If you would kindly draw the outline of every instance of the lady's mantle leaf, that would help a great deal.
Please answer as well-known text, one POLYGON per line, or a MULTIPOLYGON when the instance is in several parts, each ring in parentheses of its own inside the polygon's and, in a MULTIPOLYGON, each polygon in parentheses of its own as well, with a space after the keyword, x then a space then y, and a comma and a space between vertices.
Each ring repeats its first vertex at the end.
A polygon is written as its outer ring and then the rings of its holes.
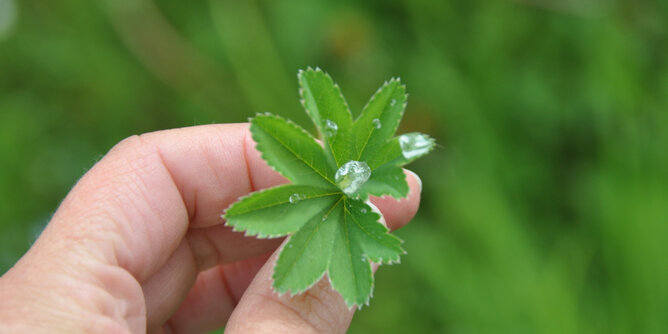
POLYGON ((380 263, 397 263, 404 251, 401 247, 401 240, 390 234, 387 228, 378 222, 380 216, 366 204, 358 200, 341 197, 338 201, 311 218, 299 231, 292 235, 280 254, 275 267, 273 276, 275 289, 280 293, 289 292, 293 294, 300 293, 312 286, 327 272, 333 287, 340 292, 348 306, 367 304, 372 292, 373 280, 369 261, 380 263))
POLYGON ((380 215, 363 202, 370 195, 390 195, 396 198, 405 197, 409 190, 402 166, 429 152, 434 146, 433 140, 425 135, 414 133, 393 138, 406 104, 405 88, 398 79, 393 79, 383 85, 369 101, 355 123, 339 88, 327 74, 318 69, 309 69, 298 74, 303 105, 321 133, 324 148, 309 134, 297 125, 273 115, 259 115, 251 120, 251 132, 259 150, 267 163, 293 183, 253 193, 241 199, 226 210, 224 217, 234 230, 262 238, 291 236, 280 252, 273 274, 273 286, 278 292, 301 293, 327 274, 333 288, 339 292, 349 307, 367 304, 372 293, 373 283, 371 263, 397 263, 404 251, 401 247, 401 240, 392 235, 379 221, 380 215))
POLYGON ((338 86, 333 81, 330 76, 318 68, 314 69, 309 69, 299 72, 298 77, 301 88, 302 104, 322 135, 327 150, 331 155, 335 163, 337 168, 352 159, 352 152, 351 148, 352 138, 351 134, 352 128, 352 117, 347 104, 338 86))
POLYGON ((354 224, 347 210, 344 217, 337 227, 336 238, 334 243, 333 252, 328 273, 332 287, 340 293, 348 306, 356 305, 361 306, 367 304, 371 296, 373 285, 373 278, 370 263, 361 246, 357 241, 354 224))
POLYGON ((270 238, 281 237, 295 232, 312 218, 337 201, 341 196, 340 192, 310 186, 292 185, 283 185, 254 193, 240 200, 227 209, 224 216, 227 220, 227 224, 233 227, 235 231, 245 231, 247 235, 253 235, 259 238, 270 238))
POLYGON ((361 201, 357 200, 347 199, 345 202, 345 223, 351 228, 349 229, 353 242, 359 244, 364 252, 366 258, 374 262, 389 264, 399 262, 400 255, 405 253, 401 246, 402 241, 398 238, 390 234, 388 229, 383 225, 379 223, 380 215, 372 210, 368 205, 361 201))
POLYGON ((343 202, 342 197, 331 206, 326 208, 314 217, 292 236, 282 250, 275 267, 273 276, 275 289, 280 293, 288 292, 295 294, 305 291, 323 277, 329 266, 337 228, 341 218, 343 202))
POLYGON ((311 185, 326 188, 332 188, 336 189, 334 181, 331 177, 334 173, 332 166, 327 161, 326 156, 321 147, 310 134, 295 124, 277 116, 271 115, 257 115, 251 124, 251 131, 253 139, 258 143, 257 148, 262 154, 263 159, 271 166, 295 184, 311 185))
POLYGON ((395 165, 385 164, 388 157, 396 157, 399 152, 383 152, 389 148, 389 142, 397 129, 406 106, 407 96, 405 90, 405 86, 401 84, 400 80, 394 78, 387 82, 372 96, 353 126, 353 133, 355 137, 354 144, 356 160, 367 162, 374 171, 366 184, 358 192, 362 198, 372 195, 378 196, 389 195, 395 198, 401 198, 407 195, 409 188, 402 169, 395 165))
POLYGON ((435 144, 434 139, 424 134, 415 132, 395 137, 387 142, 384 146, 377 150, 370 151, 366 160, 369 165, 382 166, 388 165, 397 166, 403 166, 410 163, 427 154, 434 148, 435 144))
POLYGON ((343 219, 338 226, 328 273, 332 285, 343 297, 348 306, 367 304, 371 296, 373 284, 373 278, 370 265, 370 261, 378 263, 389 263, 398 262, 401 254, 406 253, 401 247, 401 240, 390 234, 384 226, 378 222, 380 215, 372 211, 370 207, 359 200, 347 199, 345 202, 343 219))
POLYGON ((386 164, 373 171, 369 179, 358 191, 359 196, 364 200, 369 195, 379 196, 388 195, 398 199, 408 196, 409 187, 405 179, 405 175, 402 168, 390 164, 386 164))
POLYGON ((375 151, 381 149, 394 134, 403 115, 406 104, 407 97, 405 91, 405 87, 400 83, 399 79, 392 79, 382 86, 371 98, 356 121, 353 126, 353 132, 355 135, 355 160, 362 161, 366 161, 373 170, 380 166, 373 160, 368 161, 368 157, 375 151))

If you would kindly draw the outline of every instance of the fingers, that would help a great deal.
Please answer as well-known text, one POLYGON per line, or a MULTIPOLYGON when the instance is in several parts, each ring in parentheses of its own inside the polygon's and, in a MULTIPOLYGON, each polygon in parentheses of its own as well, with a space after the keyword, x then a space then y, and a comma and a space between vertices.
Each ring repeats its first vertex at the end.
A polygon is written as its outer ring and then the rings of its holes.
POLYGON ((329 280, 324 278, 302 294, 290 297, 288 293, 280 296, 273 291, 271 278, 273 266, 278 256, 277 251, 257 274, 230 318, 226 326, 226 332, 231 333, 345 333, 355 312, 348 309, 340 295, 330 287, 329 280))
MULTIPOLYGON (((16 276, 16 280, 38 273, 47 266, 55 268, 47 271, 51 277, 65 277, 68 281, 56 287, 56 280, 41 276, 31 288, 24 284, 27 290, 38 290, 47 283, 54 287, 47 290, 79 298, 80 294, 66 292, 84 284, 94 284, 98 292, 94 297, 88 296, 85 302, 100 305, 100 309, 113 309, 119 305, 141 305, 140 309, 125 313, 128 325, 136 314, 148 314, 148 324, 158 323, 169 315, 185 296, 197 275, 198 263, 189 243, 182 241, 190 226, 203 228, 223 223, 220 217, 222 209, 257 187, 264 188, 286 181, 265 164, 259 156, 249 135, 247 123, 226 125, 212 125, 158 132, 130 138, 117 145, 81 179, 63 202, 44 232, 30 251, 5 277, 16 276), (109 284, 126 287, 134 294, 106 293, 107 286, 98 286, 109 277, 101 268, 113 268, 126 275, 109 284), (56 263, 69 264, 56 267, 56 263)), ((215 248, 221 253, 234 254, 233 259, 255 256, 261 247, 240 247, 244 238, 242 233, 221 233, 213 240, 219 244, 238 245, 235 249, 215 248)), ((270 241, 266 248, 276 247, 277 241, 270 241)), ((248 244, 261 244, 260 239, 248 244)), ((71 305, 83 304, 80 300, 71 305)))
MULTIPOLYGON (((225 207, 256 188, 266 188, 286 181, 263 162, 249 137, 247 123, 203 126, 156 132, 128 139, 116 146, 82 178, 65 200, 44 233, 46 239, 74 241, 62 248, 73 248, 72 244, 81 245, 84 253, 90 253, 101 261, 123 267, 141 282, 156 272, 176 249, 190 227, 205 227, 223 223, 219 215, 225 207)), ((218 242, 238 245, 244 237, 239 233, 225 233, 217 238, 218 242)), ((244 252, 244 247, 237 247, 233 252, 244 252)))
POLYGON ((141 284, 146 308, 146 328, 150 331, 163 325, 176 310, 181 302, 195 282, 196 272, 195 262, 185 240, 177 249, 167 262, 153 275, 146 281, 141 284))
POLYGON ((279 246, 283 239, 259 239, 252 237, 239 237, 244 235, 238 232, 233 232, 231 228, 223 225, 218 225, 205 228, 191 229, 186 237, 192 251, 199 272, 210 268, 218 264, 228 264, 269 252, 275 249, 279 246))
POLYGON ((248 286, 256 274, 265 263, 272 253, 269 253, 232 264, 217 266, 201 273, 198 277, 194 286, 179 308, 166 325, 169 333, 203 333, 219 328, 224 325, 248 286))

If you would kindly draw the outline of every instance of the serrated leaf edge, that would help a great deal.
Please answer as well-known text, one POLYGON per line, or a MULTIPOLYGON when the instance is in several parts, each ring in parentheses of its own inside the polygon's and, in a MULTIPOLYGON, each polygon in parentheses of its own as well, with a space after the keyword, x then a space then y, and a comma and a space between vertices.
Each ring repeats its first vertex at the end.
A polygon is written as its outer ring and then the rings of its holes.
MULTIPOLYGON (((268 112, 266 113, 260 113, 250 120, 252 125, 253 118, 254 119, 257 117, 269 117, 282 120, 294 128, 306 135, 311 139, 322 149, 322 147, 315 139, 310 133, 297 124, 290 120, 268 112)), ((266 157, 267 153, 261 148, 262 144, 258 141, 253 132, 251 130, 251 138, 255 141, 256 145, 255 146, 258 151, 261 152, 261 158, 274 170, 282 175, 288 179, 291 179, 276 168, 266 157)), ((330 176, 322 175, 317 169, 311 168, 326 181, 327 181, 335 187, 337 187, 333 179, 330 178, 330 176)), ((273 138, 297 157, 294 151, 287 145, 282 142, 280 142, 277 138, 272 136, 273 138)), ((300 183, 290 180, 295 184, 300 184, 300 183)), ((300 160, 306 164, 306 161, 300 159, 300 160)), ((311 167, 308 163, 309 167, 311 167)))
MULTIPOLYGON (((384 81, 382 85, 375 91, 367 102, 362 109, 363 110, 367 109, 370 104, 376 99, 381 91, 388 86, 394 82, 398 82, 400 87, 404 89, 404 96, 406 97, 406 101, 402 104, 404 107, 407 106, 407 101, 408 95, 406 92, 406 85, 401 83, 400 78, 394 77, 389 80, 384 81)), ((356 122, 362 117, 363 113, 360 113, 357 118, 353 121, 356 122)), ((403 117, 403 114, 406 110, 402 110, 402 117, 400 117, 400 121, 403 117)), ((394 131, 396 132, 396 128, 394 131)))
MULTIPOLYGON (((272 286, 273 290, 277 292, 280 296, 287 293, 292 297, 303 293, 308 290, 320 281, 326 275, 328 276, 329 267, 331 260, 332 252, 331 254, 331 250, 329 256, 327 260, 327 265, 325 271, 312 283, 305 288, 295 291, 289 289, 284 291, 279 291, 274 284, 275 282, 275 275, 276 263, 272 269, 272 286)), ((330 209, 322 218, 329 216, 338 205, 344 205, 339 202, 343 200, 343 195, 342 198, 333 204, 330 209)), ((289 240, 282 244, 279 253, 279 258, 282 256, 284 247, 289 243, 289 240)))
MULTIPOLYGON (((382 217, 382 213, 380 213, 375 205, 369 205, 367 202, 362 203, 366 206, 367 210, 372 210, 368 213, 372 213, 376 215, 375 223, 383 227, 385 235, 386 235, 398 241, 400 245, 404 243, 404 241, 400 238, 391 233, 391 232, 387 226, 381 223, 380 218, 382 217)), ((400 263, 401 254, 402 255, 406 254, 406 251, 400 246, 401 252, 397 254, 396 258, 386 259, 380 257, 380 262, 372 259, 365 252, 364 255, 372 262, 379 264, 389 264, 400 263)), ((370 236, 371 234, 367 233, 365 228, 354 218, 354 215, 350 214, 351 220, 363 231, 370 236)), ((345 211, 352 212, 347 207, 343 207, 345 211)))
MULTIPOLYGON (((371 266, 371 262, 367 260, 367 263, 371 272, 370 278, 371 282, 370 291, 363 302, 363 304, 358 304, 357 301, 352 301, 339 292, 344 301, 349 309, 352 309, 356 304, 360 310, 362 306, 366 305, 368 306, 373 294, 375 284, 375 280, 373 270, 371 266)), ((327 270, 328 277, 331 287, 338 292, 339 290, 334 282, 329 275, 329 270, 327 270)), ((345 212, 343 216, 344 220, 343 226, 346 227, 345 218, 345 212)), ((347 238, 348 243, 350 243, 350 238, 347 238)), ((357 282, 356 275, 354 281, 357 282)), ((344 204, 344 211, 345 209, 345 202, 344 204)), ((355 261, 352 259, 351 257, 351 261, 355 261)), ((348 236, 346 232, 346 237, 348 236)))
MULTIPOLYGON (((225 221, 224 225, 232 228, 233 232, 244 232, 244 236, 252 236, 261 239, 271 239, 283 237, 286 235, 284 234, 265 234, 254 230, 239 228, 232 223, 227 215, 229 210, 242 201, 257 194, 282 187, 296 185, 294 184, 284 184, 282 185, 276 186, 255 191, 243 196, 238 197, 237 200, 226 208, 221 216, 225 221)), ((319 198, 330 196, 340 195, 344 196, 342 192, 335 192, 333 193, 329 193, 309 198, 304 200, 319 198)), ((279 205, 285 204, 288 202, 282 202, 274 205, 264 206, 256 210, 259 210, 268 208, 279 205)), ((306 186, 324 190, 330 190, 308 185, 299 185, 302 186, 306 186)), ((249 210, 245 212, 242 212, 242 214, 250 212, 249 210)), ((289 232, 294 233, 295 231, 289 232)))
MULTIPOLYGON (((408 195, 408 191, 410 191, 410 187, 407 182, 405 176, 402 180, 406 185, 408 189, 406 194, 404 195, 394 196, 393 194, 389 193, 385 193, 368 191, 364 193, 358 193, 360 192, 355 193, 355 195, 360 197, 362 200, 366 201, 370 195, 378 197, 382 197, 389 196, 393 198, 398 200, 404 198, 408 195)), ((372 173, 377 170, 387 165, 390 165, 394 167, 401 168, 403 173, 404 169, 400 166, 396 165, 392 165, 390 160, 390 162, 383 164, 372 170, 372 173)))
POLYGON ((331 157, 334 161, 337 169, 344 163, 339 161, 338 161, 333 152, 332 142, 325 139, 325 133, 322 128, 322 120, 318 117, 318 121, 316 121, 313 111, 306 106, 306 101, 304 95, 305 90, 301 80, 305 72, 322 73, 326 78, 338 92, 338 96, 351 118, 351 123, 355 124, 354 122, 350 108, 344 96, 340 87, 327 72, 323 71, 318 67, 314 69, 309 66, 306 70, 299 69, 298 73, 298 77, 300 101, 304 109, 316 126, 317 129, 325 144, 329 146, 329 152, 331 152, 331 157))
MULTIPOLYGON (((308 114, 312 115, 312 111, 308 109, 305 105, 305 99, 303 94, 304 90, 302 83, 302 77, 304 72, 322 73, 332 84, 336 88, 338 92, 338 96, 343 103, 351 117, 352 118, 351 110, 344 96, 340 87, 327 72, 324 71, 317 66, 313 68, 309 65, 306 70, 300 69, 297 74, 299 86, 300 102, 308 114)), ((320 128, 321 124, 317 124, 312 116, 311 118, 318 129, 319 133, 324 134, 320 128)))
MULTIPOLYGON (((362 109, 362 111, 354 121, 353 126, 361 119, 364 114, 364 112, 378 97, 381 92, 387 87, 391 84, 396 82, 399 83, 398 88, 402 88, 404 91, 404 99, 398 120, 393 126, 392 133, 396 133, 400 123, 403 118, 407 104, 408 95, 406 92, 406 86, 402 84, 400 78, 394 77, 389 80, 385 81, 373 94, 362 109)), ((361 155, 365 152, 364 151, 373 132, 370 132, 369 135, 365 141, 363 146, 359 153, 357 160, 361 159, 361 155)), ((391 139, 391 138, 385 141, 387 144, 391 139)))

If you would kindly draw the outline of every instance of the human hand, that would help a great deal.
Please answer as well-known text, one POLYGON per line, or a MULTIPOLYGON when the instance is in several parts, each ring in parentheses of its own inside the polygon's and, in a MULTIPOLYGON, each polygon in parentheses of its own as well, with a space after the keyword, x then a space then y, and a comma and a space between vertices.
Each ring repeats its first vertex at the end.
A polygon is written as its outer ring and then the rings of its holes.
MULTIPOLYGON (((0 332, 32 332, 66 333, 87 332, 120 333, 199 333, 225 326, 229 333, 282 332, 346 332, 353 314, 325 279, 303 294, 294 297, 276 295, 271 289, 271 273, 281 239, 262 240, 246 237, 226 226, 220 217, 222 210, 247 193, 287 182, 267 165, 255 149, 246 124, 224 124, 169 130, 131 137, 118 144, 80 180, 67 196, 40 237, 22 259, 0 279, 0 332)), ((381 211, 390 230, 403 226, 414 216, 420 200, 420 183, 417 177, 409 173, 407 179, 411 189, 407 199, 377 198, 371 200, 381 211)))

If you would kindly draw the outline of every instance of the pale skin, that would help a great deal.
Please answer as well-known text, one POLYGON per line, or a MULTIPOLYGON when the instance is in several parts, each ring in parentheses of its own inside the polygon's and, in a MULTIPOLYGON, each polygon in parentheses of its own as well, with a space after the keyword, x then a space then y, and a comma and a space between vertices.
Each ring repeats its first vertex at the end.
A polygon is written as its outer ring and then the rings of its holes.
MULTIPOLYGON (((0 333, 201 333, 225 326, 228 333, 334 333, 347 331, 354 312, 348 309, 340 296, 330 288, 326 277, 305 293, 294 297, 277 295, 271 289, 271 273, 282 239, 261 240, 248 237, 225 226, 221 214, 224 208, 250 192, 288 182, 266 164, 255 149, 246 124, 221 124, 162 131, 131 137, 121 142, 80 179, 64 200, 39 238, 19 262, 0 279, 0 333)), ((406 173, 410 191, 408 197, 399 201, 389 198, 372 198, 390 229, 397 229, 410 221, 417 210, 420 198, 420 181, 413 173, 406 173)))

